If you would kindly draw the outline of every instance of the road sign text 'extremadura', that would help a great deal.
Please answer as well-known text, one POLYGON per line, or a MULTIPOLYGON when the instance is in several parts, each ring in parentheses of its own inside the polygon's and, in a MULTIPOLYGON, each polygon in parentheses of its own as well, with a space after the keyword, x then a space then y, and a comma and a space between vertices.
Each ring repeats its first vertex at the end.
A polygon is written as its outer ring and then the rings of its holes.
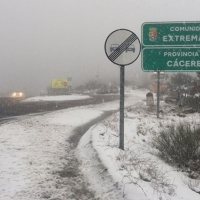
POLYGON ((144 23, 142 26, 142 44, 145 46, 158 46, 162 45, 166 46, 171 45, 169 46, 185 45, 183 46, 199 45, 200 47, 200 22, 172 22, 166 23, 168 22, 164 23, 144 23))

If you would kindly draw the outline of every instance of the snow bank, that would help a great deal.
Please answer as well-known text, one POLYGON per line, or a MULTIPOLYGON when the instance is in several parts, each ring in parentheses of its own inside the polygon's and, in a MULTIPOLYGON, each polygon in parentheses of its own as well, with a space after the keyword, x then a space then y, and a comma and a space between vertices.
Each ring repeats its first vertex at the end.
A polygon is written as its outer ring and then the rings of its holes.
POLYGON ((60 101, 75 100, 86 99, 91 98, 90 96, 86 95, 61 95, 59 96, 41 96, 28 98, 22 101, 23 102, 29 102, 44 101, 60 101))

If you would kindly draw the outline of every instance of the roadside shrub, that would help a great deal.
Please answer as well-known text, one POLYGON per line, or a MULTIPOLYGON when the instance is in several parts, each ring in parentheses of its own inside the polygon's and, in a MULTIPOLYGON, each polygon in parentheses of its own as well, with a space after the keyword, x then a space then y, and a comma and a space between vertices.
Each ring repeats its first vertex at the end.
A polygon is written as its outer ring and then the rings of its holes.
POLYGON ((200 109, 200 97, 196 97, 198 96, 194 97, 189 96, 183 99, 183 105, 187 107, 192 108, 196 111, 199 111, 200 109))
POLYGON ((139 186, 141 188, 145 195, 146 195, 145 188, 144 188, 139 184, 143 181, 148 182, 155 192, 161 196, 163 195, 161 194, 167 194, 171 196, 175 195, 176 194, 175 189, 176 188, 172 181, 168 178, 167 173, 167 172, 163 170, 155 160, 152 160, 148 158, 144 158, 142 155, 134 153, 135 152, 127 150, 123 152, 120 152, 118 156, 117 157, 117 161, 121 170, 122 169, 125 171, 123 179, 127 178, 128 182, 125 184, 130 184, 132 183, 139 186))
POLYGON ((193 191, 200 194, 200 180, 195 180, 191 179, 187 180, 188 179, 182 181, 186 184, 184 185, 186 185, 193 191))
POLYGON ((153 138, 153 143, 152 141, 153 146, 159 150, 159 155, 163 158, 168 162, 175 164, 178 164, 181 168, 181 166, 186 167, 192 167, 194 171, 198 171, 200 167, 200 161, 199 163, 200 157, 200 127, 193 126, 186 122, 182 123, 180 123, 177 125, 172 124, 165 127, 162 124, 162 128, 159 134, 153 138), (189 163, 193 163, 193 165, 189 166, 187 166, 191 164, 189 163))

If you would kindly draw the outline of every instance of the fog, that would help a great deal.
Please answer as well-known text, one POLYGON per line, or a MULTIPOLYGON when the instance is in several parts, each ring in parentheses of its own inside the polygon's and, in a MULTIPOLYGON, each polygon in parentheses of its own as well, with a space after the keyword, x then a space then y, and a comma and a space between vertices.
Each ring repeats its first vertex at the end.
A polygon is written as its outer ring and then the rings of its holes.
MULTIPOLYGON (((1 82, 0 89, 0 93, 5 93, 14 90, 18 90, 25 89, 30 95, 37 95, 41 90, 45 90, 51 83, 51 79, 56 78, 61 78, 72 77, 72 86, 74 87, 93 79, 99 74, 99 80, 106 83, 110 81, 119 80, 119 66, 115 65, 109 61, 104 52, 104 44, 107 37, 111 32, 117 29, 122 28, 128 29, 132 31, 141 39, 141 25, 145 22, 178 21, 196 21, 200 17, 199 10, 199 0, 193 0, 189 1, 183 0, 104 0, 6 0, 0 0, 0 66, 1 70, 0 77, 1 82)), ((125 79, 141 81, 146 79, 149 73, 141 71, 141 57, 139 57, 135 63, 125 67, 125 79)))

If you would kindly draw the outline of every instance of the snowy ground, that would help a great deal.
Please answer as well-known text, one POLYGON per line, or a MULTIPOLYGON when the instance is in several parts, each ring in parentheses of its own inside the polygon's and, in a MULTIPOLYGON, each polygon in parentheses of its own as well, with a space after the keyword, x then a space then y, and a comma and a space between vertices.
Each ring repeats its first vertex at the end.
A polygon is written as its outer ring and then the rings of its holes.
MULTIPOLYGON (((75 199, 98 199, 115 200, 119 199, 140 200, 181 200, 200 200, 200 195, 194 192, 185 184, 187 177, 182 173, 161 161, 155 154, 155 150, 150 145, 151 138, 158 130, 161 123, 165 123, 173 121, 178 121, 181 119, 169 113, 160 117, 162 118, 157 120, 155 110, 147 109, 144 101, 147 91, 134 91, 128 90, 129 97, 125 99, 125 105, 127 109, 125 112, 125 152, 118 150, 118 139, 119 113, 115 113, 110 117, 98 123, 90 128, 81 139, 77 149, 71 144, 69 139, 73 135, 76 128, 100 116, 106 111, 115 110, 119 108, 119 101, 73 108, 58 111, 44 115, 26 118, 0 125, 0 199, 5 200, 25 200, 48 199, 54 200, 75 199), (149 174, 159 174, 160 180, 153 179, 149 174), (73 173, 67 174, 69 168, 73 173)), ((189 120, 197 120, 198 115, 189 115, 184 119, 189 120)), ((165 105, 161 104, 166 111, 165 105)))
POLYGON ((86 99, 91 98, 90 96, 86 95, 61 95, 59 96, 41 96, 28 98, 22 101, 23 102, 29 102, 44 101, 60 101, 73 100, 86 99))

